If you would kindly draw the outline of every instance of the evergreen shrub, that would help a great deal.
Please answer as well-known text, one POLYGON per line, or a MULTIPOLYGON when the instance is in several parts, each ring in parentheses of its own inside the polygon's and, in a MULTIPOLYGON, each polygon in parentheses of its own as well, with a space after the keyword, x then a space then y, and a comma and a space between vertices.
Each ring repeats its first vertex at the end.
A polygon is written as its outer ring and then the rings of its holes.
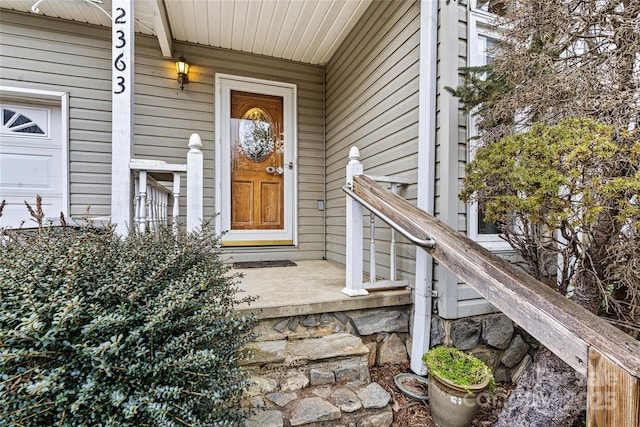
POLYGON ((218 237, 207 226, 195 233, 173 233, 169 228, 146 234, 134 232, 125 237, 116 236, 113 229, 86 228, 81 230, 42 227, 32 234, 6 232, 0 247, 0 424, 20 426, 206 426, 241 425, 247 414, 240 404, 243 390, 251 383, 239 363, 241 348, 251 339, 255 318, 239 314, 233 306, 253 298, 239 296, 238 277, 230 274, 220 255, 218 237))

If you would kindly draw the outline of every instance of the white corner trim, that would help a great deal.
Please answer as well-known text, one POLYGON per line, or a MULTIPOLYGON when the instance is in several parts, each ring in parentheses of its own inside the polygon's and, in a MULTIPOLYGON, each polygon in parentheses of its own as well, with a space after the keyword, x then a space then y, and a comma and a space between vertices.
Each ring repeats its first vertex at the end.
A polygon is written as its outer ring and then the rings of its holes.
POLYGON ((219 235, 222 231, 221 204, 222 196, 222 164, 221 154, 222 150, 221 125, 221 116, 222 118, 221 107, 222 98, 221 89, 221 79, 226 76, 215 72, 214 87, 214 125, 215 139, 214 143, 215 173, 215 219, 214 223, 215 231, 219 235))

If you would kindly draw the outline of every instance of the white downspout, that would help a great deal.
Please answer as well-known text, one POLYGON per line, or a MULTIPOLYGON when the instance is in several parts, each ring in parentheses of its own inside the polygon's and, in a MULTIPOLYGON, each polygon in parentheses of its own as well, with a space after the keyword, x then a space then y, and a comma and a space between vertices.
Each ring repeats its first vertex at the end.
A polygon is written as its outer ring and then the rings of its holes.
MULTIPOLYGON (((429 213, 433 214, 434 210, 435 166, 435 139, 436 135, 435 126, 436 113, 437 45, 437 24, 438 2, 431 0, 421 0, 420 5, 419 113, 418 148, 418 191, 417 206, 429 213)), ((416 263, 414 301, 414 314, 412 336, 411 361, 411 370, 418 374, 424 374, 425 370, 422 361, 422 355, 429 349, 432 299, 433 260, 424 249, 416 246, 416 263)))

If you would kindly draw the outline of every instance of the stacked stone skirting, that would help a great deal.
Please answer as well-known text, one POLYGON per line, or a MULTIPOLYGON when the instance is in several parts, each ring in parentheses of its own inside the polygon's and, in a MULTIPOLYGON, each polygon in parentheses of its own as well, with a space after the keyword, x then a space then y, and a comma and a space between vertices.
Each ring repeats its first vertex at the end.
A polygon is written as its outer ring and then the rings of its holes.
POLYGON ((386 427, 393 423, 393 412, 390 405, 391 395, 379 385, 370 381, 369 367, 377 364, 408 363, 407 343, 410 305, 387 309, 371 309, 262 320, 254 330, 258 338, 245 349, 252 355, 244 365, 251 373, 255 384, 245 395, 245 405, 255 408, 255 414, 245 427, 329 426, 334 427, 386 427))
MULTIPOLYGON (((409 335, 411 306, 399 306, 381 309, 368 309, 261 320, 254 330, 257 338, 245 349, 249 357, 243 365, 250 371, 255 384, 245 394, 245 405, 254 408, 255 414, 245 427, 281 427, 298 426, 321 427, 389 427, 393 421, 393 412, 390 405, 390 394, 379 385, 370 381, 369 368, 376 365, 408 363, 411 341, 409 335)), ((433 317, 431 327, 431 346, 443 345, 452 346, 474 354, 490 366, 498 382, 517 381, 525 369, 531 365, 533 354, 538 346, 537 342, 502 313, 452 320, 433 317)))
POLYGON ((534 354, 538 347, 538 342, 525 331, 514 323, 506 316, 502 314, 489 315, 450 320, 443 319, 436 316, 432 318, 431 329, 431 346, 443 345, 456 347, 461 350, 465 350, 483 360, 493 371, 496 381, 517 383, 524 371, 531 366, 534 354))

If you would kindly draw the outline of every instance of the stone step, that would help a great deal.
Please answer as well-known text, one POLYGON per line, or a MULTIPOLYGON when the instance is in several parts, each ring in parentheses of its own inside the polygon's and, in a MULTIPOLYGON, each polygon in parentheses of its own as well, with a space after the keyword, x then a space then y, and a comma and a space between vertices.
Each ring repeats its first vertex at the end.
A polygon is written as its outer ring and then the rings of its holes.
POLYGON ((257 367, 264 368, 275 367, 279 365, 295 366, 306 365, 313 362, 318 363, 324 361, 345 358, 354 358, 367 357, 369 350, 363 343, 362 339, 348 333, 336 333, 320 337, 295 340, 281 340, 252 342, 245 347, 245 351, 249 356, 242 363, 248 368, 257 367))
POLYGON ((376 383, 369 383, 362 381, 349 381, 308 387, 294 391, 285 392, 279 391, 268 392, 254 397, 252 403, 255 412, 244 427, 291 427, 295 426, 320 427, 388 427, 393 423, 393 412, 390 405, 391 395, 376 383))
POLYGON ((254 330, 257 339, 244 348, 243 366, 251 375, 255 385, 245 392, 243 405, 257 411, 245 427, 289 427, 296 426, 319 427, 389 427, 393 421, 393 412, 389 404, 390 396, 380 385, 371 382, 369 365, 407 362, 408 315, 405 309, 377 309, 337 312, 261 320, 254 330))

